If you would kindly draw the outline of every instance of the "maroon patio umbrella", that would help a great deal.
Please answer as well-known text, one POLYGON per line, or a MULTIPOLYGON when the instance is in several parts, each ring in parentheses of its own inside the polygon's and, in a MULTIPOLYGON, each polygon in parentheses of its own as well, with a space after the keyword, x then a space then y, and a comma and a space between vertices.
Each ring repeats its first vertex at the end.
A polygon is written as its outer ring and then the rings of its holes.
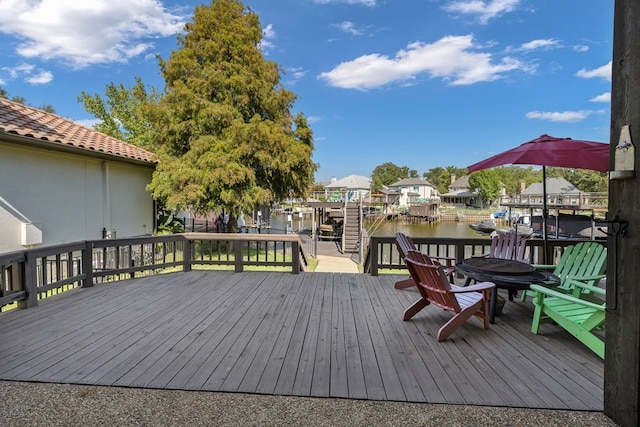
POLYGON ((516 147, 469 166, 467 168, 469 173, 480 170, 508 164, 518 164, 542 166, 543 176, 543 234, 545 253, 546 258, 547 244, 547 220, 548 214, 546 184, 546 166, 586 169, 604 172, 609 171, 609 153, 610 145, 606 143, 578 140, 574 140, 570 138, 558 138, 543 134, 538 138, 524 143, 516 147))

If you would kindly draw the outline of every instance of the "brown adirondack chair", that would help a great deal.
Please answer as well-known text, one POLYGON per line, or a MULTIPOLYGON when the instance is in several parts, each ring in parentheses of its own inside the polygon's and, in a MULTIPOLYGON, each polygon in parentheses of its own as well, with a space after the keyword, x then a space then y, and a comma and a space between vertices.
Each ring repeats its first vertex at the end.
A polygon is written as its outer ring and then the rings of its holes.
POLYGON ((454 313, 453 317, 438 330, 437 337, 438 342, 446 339, 472 316, 476 316, 483 319, 483 326, 485 330, 489 328, 489 299, 495 284, 488 282, 477 283, 471 286, 461 287, 449 283, 442 265, 434 262, 426 255, 416 251, 409 251, 406 255, 404 260, 420 293, 420 298, 403 312, 403 320, 408 321, 425 307, 431 304, 448 311, 454 313))
MULTIPOLYGON (((481 257, 505 259, 514 260, 528 263, 525 252, 526 250, 526 238, 514 231, 506 233, 494 235, 491 240, 491 244, 489 252, 485 254, 477 255, 474 257, 481 257)), ((509 300, 512 301, 517 291, 510 289, 508 293, 509 300)))
POLYGON ((498 234, 492 237, 489 253, 480 255, 479 256, 503 259, 509 259, 524 262, 528 262, 525 256, 526 244, 526 239, 517 233, 515 232, 507 232, 509 233, 498 234))
MULTIPOLYGON (((399 231, 396 235, 396 246, 400 255, 401 261, 404 261, 407 253, 411 251, 419 251, 412 238, 399 231)), ((454 283, 453 276, 455 269, 455 258, 449 257, 430 257, 431 260, 442 265, 446 275, 451 283, 454 283)), ((414 281, 411 277, 396 282, 394 286, 397 289, 403 289, 414 286, 416 285, 414 281)))

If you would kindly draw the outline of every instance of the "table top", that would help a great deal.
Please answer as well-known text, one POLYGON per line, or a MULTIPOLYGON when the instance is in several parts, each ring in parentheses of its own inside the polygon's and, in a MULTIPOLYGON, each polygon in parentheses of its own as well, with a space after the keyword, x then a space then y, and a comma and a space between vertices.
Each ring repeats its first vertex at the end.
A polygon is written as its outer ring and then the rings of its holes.
POLYGON ((461 273, 477 281, 486 281, 495 283, 497 287, 516 289, 528 289, 530 284, 540 283, 545 284, 556 285, 560 283, 560 278, 547 271, 537 270, 528 264, 517 261, 509 260, 500 260, 501 262, 494 258, 484 258, 485 260, 495 260, 480 262, 474 261, 482 258, 470 258, 456 264, 456 269, 461 273), (494 270, 490 269, 492 265, 498 267, 494 270))
POLYGON ((465 259, 462 263, 467 268, 481 272, 486 272, 499 273, 509 275, 528 274, 536 270, 532 265, 519 261, 508 259, 485 257, 473 257, 465 259))

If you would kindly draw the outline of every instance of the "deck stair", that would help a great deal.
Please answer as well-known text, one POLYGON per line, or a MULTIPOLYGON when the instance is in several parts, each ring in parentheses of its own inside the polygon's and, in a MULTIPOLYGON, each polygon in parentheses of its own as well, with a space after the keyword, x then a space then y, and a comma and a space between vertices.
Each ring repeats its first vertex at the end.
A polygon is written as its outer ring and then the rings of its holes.
POLYGON ((357 203, 347 203, 345 211, 345 218, 343 234, 343 252, 346 253, 354 252, 358 250, 358 245, 362 222, 361 205, 357 203))

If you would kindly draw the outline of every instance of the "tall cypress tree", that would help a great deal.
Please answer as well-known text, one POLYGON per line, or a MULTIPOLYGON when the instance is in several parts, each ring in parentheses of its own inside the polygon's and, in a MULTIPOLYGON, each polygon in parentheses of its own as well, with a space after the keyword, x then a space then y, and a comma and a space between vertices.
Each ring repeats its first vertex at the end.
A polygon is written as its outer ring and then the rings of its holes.
POLYGON ((153 126, 151 133, 160 162, 150 185, 155 197, 171 208, 190 208, 202 211, 224 208, 233 214, 290 197, 305 196, 311 187, 317 166, 312 161, 313 141, 312 132, 303 113, 294 115, 291 110, 297 97, 281 85, 281 69, 276 63, 265 60, 260 48, 262 29, 257 15, 240 2, 232 0, 214 0, 209 6, 197 6, 192 22, 186 24, 185 33, 178 37, 179 49, 175 50, 167 61, 160 59, 161 70, 166 83, 165 93, 158 104, 147 106, 146 112, 153 126))

